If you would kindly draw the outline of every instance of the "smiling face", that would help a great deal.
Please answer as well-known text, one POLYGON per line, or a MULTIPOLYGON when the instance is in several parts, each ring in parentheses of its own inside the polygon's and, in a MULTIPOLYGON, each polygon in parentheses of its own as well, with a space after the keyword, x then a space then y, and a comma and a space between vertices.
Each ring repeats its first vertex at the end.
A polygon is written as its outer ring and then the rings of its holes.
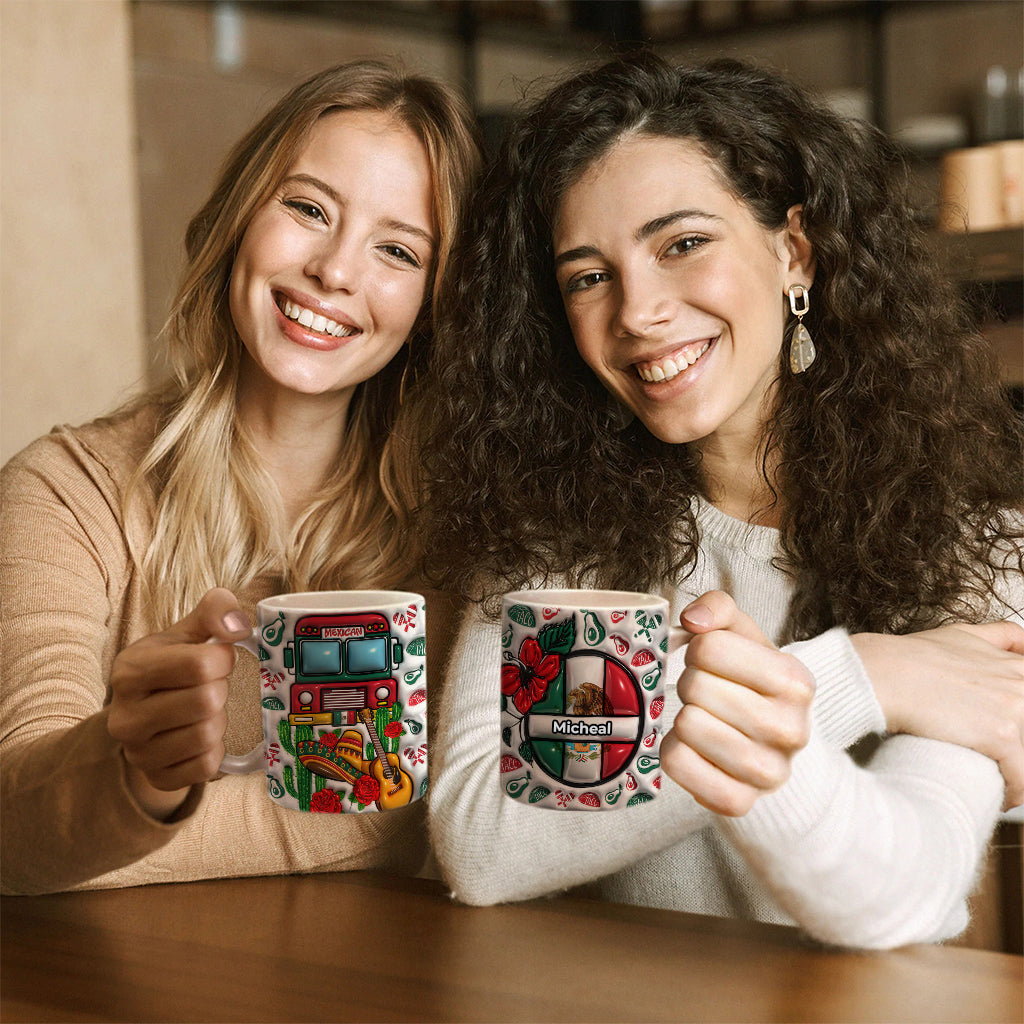
POLYGON ((785 295, 790 283, 810 284, 810 251, 799 225, 799 207, 791 209, 788 224, 778 231, 766 230, 728 188, 720 172, 696 142, 687 139, 639 135, 622 138, 566 191, 555 222, 553 241, 558 282, 570 326, 581 357, 613 395, 638 416, 652 434, 669 443, 683 443, 735 436, 744 446, 755 445, 763 430, 764 400, 777 374, 785 320, 785 295))
POLYGON ((234 262, 230 286, 230 310, 244 347, 243 382, 259 395, 334 395, 347 404, 355 387, 381 370, 397 353, 408 336, 422 307, 433 257, 436 236, 430 166, 425 148, 412 131, 385 113, 362 111, 334 111, 320 118, 276 192, 255 213, 244 234, 234 262))

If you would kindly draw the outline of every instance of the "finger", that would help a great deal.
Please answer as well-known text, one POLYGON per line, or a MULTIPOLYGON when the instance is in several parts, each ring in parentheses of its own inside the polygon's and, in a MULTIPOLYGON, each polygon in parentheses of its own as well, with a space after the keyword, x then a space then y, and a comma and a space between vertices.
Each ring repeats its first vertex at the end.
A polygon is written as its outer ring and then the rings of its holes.
POLYGON ((732 681, 762 694, 809 706, 814 694, 814 680, 808 669, 793 656, 764 646, 756 641, 730 631, 717 630, 693 638, 687 646, 685 663, 688 668, 705 671, 732 681))
POLYGON ((698 803, 717 814, 733 817, 742 816, 750 810, 760 795, 760 791, 729 776, 684 743, 671 731, 663 739, 660 749, 660 763, 666 775, 691 794, 698 803))
POLYGON ((219 715, 225 707, 228 694, 228 683, 224 678, 212 682, 185 688, 170 689, 154 692, 146 700, 118 701, 111 704, 108 714, 108 733, 123 744, 135 746, 145 744, 161 733, 185 727, 219 715))
POLYGON ((682 675, 678 688, 685 707, 699 708, 709 715, 737 730, 751 741, 791 753, 803 748, 808 742, 810 731, 810 695, 791 701, 765 696, 753 689, 704 671, 687 668, 682 675))
POLYGON ((219 744, 183 761, 161 767, 154 767, 148 770, 138 769, 144 772, 145 777, 154 788, 171 792, 216 778, 224 753, 223 744, 219 744))
POLYGON ((765 646, 774 647, 751 618, 740 610, 733 599, 727 594, 721 591, 710 591, 690 603, 681 613, 680 620, 683 627, 694 634, 703 634, 713 630, 729 630, 737 633, 765 646))
POLYGON ((183 727, 164 731, 142 744, 124 746, 125 760, 149 776, 187 762, 204 759, 211 773, 215 773, 223 758, 224 750, 223 740, 227 722, 226 713, 222 711, 216 715, 183 727))
POLYGON ((225 588, 213 588, 205 594, 196 607, 185 617, 162 634, 169 642, 203 643, 211 638, 226 641, 232 641, 250 636, 252 631, 251 623, 242 611, 234 594, 225 588))
POLYGON ((957 623, 956 627, 990 643, 1004 651, 1019 655, 1024 655, 1024 627, 1011 621, 1003 621, 980 624, 965 624, 957 623))
POLYGON ((790 772, 790 755, 776 748, 756 742, 738 730, 695 705, 687 705, 677 715, 671 733, 685 746, 733 780, 763 793, 775 790, 788 779, 790 772))
POLYGON ((159 690, 179 689, 197 686, 226 678, 234 668, 237 653, 232 646, 225 644, 201 644, 179 643, 170 645, 162 640, 157 643, 142 641, 124 650, 115 661, 111 674, 111 684, 116 700, 143 700, 159 690))

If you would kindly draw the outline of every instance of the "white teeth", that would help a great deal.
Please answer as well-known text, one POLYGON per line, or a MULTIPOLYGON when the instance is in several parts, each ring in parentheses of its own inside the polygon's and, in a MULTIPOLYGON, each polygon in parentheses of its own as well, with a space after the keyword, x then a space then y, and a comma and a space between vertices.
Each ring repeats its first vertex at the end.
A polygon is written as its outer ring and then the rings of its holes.
POLYGON ((711 343, 707 342, 701 348, 684 353, 679 353, 676 358, 667 357, 644 366, 636 366, 636 371, 641 378, 648 382, 659 382, 671 380, 685 369, 694 364, 708 349, 711 343))
POLYGON ((284 314, 289 318, 308 328, 321 333, 326 333, 336 337, 347 337, 358 333, 357 328, 347 327, 325 317, 314 313, 308 309, 285 299, 281 307, 284 314))

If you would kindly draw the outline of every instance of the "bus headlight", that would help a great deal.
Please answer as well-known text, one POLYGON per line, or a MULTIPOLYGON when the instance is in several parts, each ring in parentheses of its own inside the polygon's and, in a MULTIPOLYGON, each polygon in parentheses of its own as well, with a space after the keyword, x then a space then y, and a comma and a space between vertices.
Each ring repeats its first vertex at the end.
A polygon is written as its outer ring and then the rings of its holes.
POLYGON ((312 704, 313 696, 312 692, 308 691, 304 691, 298 694, 298 700, 303 707, 308 707, 312 704))

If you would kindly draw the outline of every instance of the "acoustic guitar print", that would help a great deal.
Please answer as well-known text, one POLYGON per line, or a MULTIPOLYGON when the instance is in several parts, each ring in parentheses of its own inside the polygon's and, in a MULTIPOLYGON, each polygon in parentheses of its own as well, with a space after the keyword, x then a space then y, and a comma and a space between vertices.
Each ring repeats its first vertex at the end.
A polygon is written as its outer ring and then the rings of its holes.
POLYGON ((414 790, 413 780, 400 766, 398 754, 386 753, 377 733, 372 712, 368 709, 363 709, 358 712, 359 720, 365 725, 377 756, 370 764, 369 771, 378 781, 380 793, 376 801, 379 809, 388 810, 406 805, 411 801, 414 790))

